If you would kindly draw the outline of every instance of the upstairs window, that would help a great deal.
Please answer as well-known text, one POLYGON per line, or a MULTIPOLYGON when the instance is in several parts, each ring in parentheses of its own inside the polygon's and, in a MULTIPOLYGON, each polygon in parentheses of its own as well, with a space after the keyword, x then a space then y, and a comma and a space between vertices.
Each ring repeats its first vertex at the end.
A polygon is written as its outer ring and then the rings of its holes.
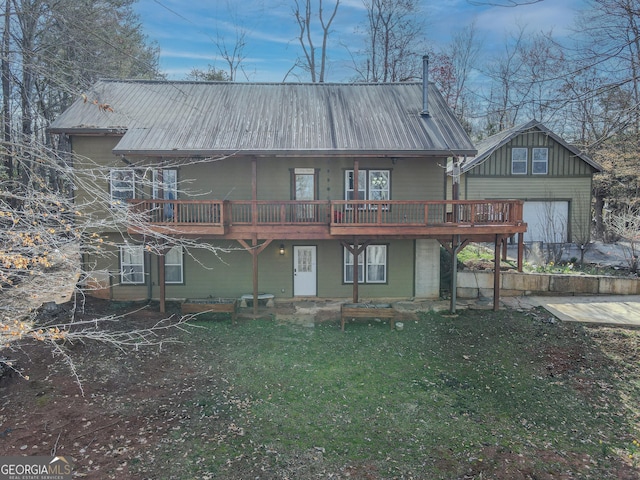
POLYGON ((511 173, 515 175, 523 175, 527 174, 528 152, 527 148, 513 148, 512 150, 511 169, 511 173))
POLYGON ((125 245, 120 247, 120 268, 121 284, 145 284, 144 256, 144 250, 142 245, 125 245))
POLYGON ((133 169, 115 169, 110 171, 110 195, 111 205, 118 207, 127 205, 127 200, 135 198, 135 175, 133 169))
MULTIPOLYGON (((377 201, 390 199, 390 170, 367 170, 363 169, 358 171, 358 195, 357 199, 362 200, 370 200, 377 201)), ((354 170, 347 170, 345 173, 345 200, 352 200, 356 199, 354 192, 354 170)))
MULTIPOLYGON (((173 169, 154 169, 152 172, 152 199, 173 200, 177 199, 178 193, 177 174, 177 170, 173 169)), ((165 203, 161 206, 162 213, 165 221, 169 221, 174 220, 174 203, 165 203)))
POLYGON ((177 170, 173 169, 154 169, 152 172, 153 179, 152 198, 170 200, 177 199, 177 170))
MULTIPOLYGON (((387 265, 387 245, 370 245, 359 255, 358 262, 358 283, 386 283, 387 265)), ((353 283, 354 275, 354 255, 345 248, 344 251, 344 283, 353 283)))
POLYGON ((532 148, 532 173, 535 174, 546 175, 548 172, 548 148, 532 148))

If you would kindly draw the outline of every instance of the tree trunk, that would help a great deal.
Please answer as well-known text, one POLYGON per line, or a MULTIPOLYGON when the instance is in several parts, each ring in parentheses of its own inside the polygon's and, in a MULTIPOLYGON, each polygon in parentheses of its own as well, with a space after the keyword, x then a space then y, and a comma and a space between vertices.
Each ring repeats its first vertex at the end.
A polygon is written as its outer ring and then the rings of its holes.
POLYGON ((596 193, 595 196, 594 214, 595 218, 595 238, 600 240, 604 239, 604 224, 603 219, 604 201, 604 197, 601 193, 596 193))
POLYGON ((2 59, 1 63, 2 81, 3 109, 3 139, 5 152, 4 153, 4 163, 6 174, 10 179, 13 178, 13 165, 11 129, 11 122, 10 99, 11 90, 10 77, 10 64, 9 60, 10 50, 10 36, 11 4, 11 0, 5 0, 5 18, 3 35, 2 40, 2 59))

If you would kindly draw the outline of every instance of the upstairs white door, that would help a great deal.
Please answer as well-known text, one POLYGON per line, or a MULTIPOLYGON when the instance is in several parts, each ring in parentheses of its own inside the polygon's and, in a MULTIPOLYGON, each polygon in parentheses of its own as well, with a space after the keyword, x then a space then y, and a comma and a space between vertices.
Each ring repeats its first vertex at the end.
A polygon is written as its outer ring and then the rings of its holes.
POLYGON ((294 258, 294 296, 317 296, 316 258, 316 246, 293 246, 294 258))

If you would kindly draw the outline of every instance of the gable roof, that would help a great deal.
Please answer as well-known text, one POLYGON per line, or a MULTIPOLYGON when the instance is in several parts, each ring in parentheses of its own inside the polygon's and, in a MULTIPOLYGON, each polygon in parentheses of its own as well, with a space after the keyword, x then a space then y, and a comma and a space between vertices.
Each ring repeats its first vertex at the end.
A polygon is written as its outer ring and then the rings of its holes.
POLYGON ((48 131, 55 133, 78 134, 123 134, 113 152, 117 154, 164 155, 180 156, 222 154, 237 152, 252 154, 325 154, 336 155, 350 153, 381 155, 475 155, 475 147, 433 84, 428 87, 429 116, 422 115, 422 83, 366 84, 336 84, 192 82, 102 80, 54 121, 48 131))
POLYGON ((481 141, 476 144, 478 151, 477 155, 462 164, 461 169, 462 173, 467 172, 488 159, 495 151, 508 143, 517 136, 527 131, 535 129, 544 133, 565 148, 599 172, 603 170, 603 167, 572 145, 568 143, 550 130, 540 122, 536 120, 532 120, 528 122, 500 132, 481 141))

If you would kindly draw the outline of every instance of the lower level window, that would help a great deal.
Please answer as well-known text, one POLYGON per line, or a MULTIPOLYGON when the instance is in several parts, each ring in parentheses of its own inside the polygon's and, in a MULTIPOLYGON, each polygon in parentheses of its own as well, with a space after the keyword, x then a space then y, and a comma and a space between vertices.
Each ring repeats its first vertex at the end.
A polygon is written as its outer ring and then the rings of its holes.
POLYGON ((165 256, 165 283, 170 284, 178 284, 183 283, 183 256, 182 247, 176 246, 170 249, 165 256))
MULTIPOLYGON (((386 283, 387 263, 387 245, 370 245, 358 256, 358 283, 386 283)), ((345 247, 344 252, 344 283, 353 283, 354 275, 354 256, 345 247)))
POLYGON ((145 284, 144 259, 144 250, 142 245, 126 245, 120 247, 120 257, 121 279, 121 284, 145 284))

